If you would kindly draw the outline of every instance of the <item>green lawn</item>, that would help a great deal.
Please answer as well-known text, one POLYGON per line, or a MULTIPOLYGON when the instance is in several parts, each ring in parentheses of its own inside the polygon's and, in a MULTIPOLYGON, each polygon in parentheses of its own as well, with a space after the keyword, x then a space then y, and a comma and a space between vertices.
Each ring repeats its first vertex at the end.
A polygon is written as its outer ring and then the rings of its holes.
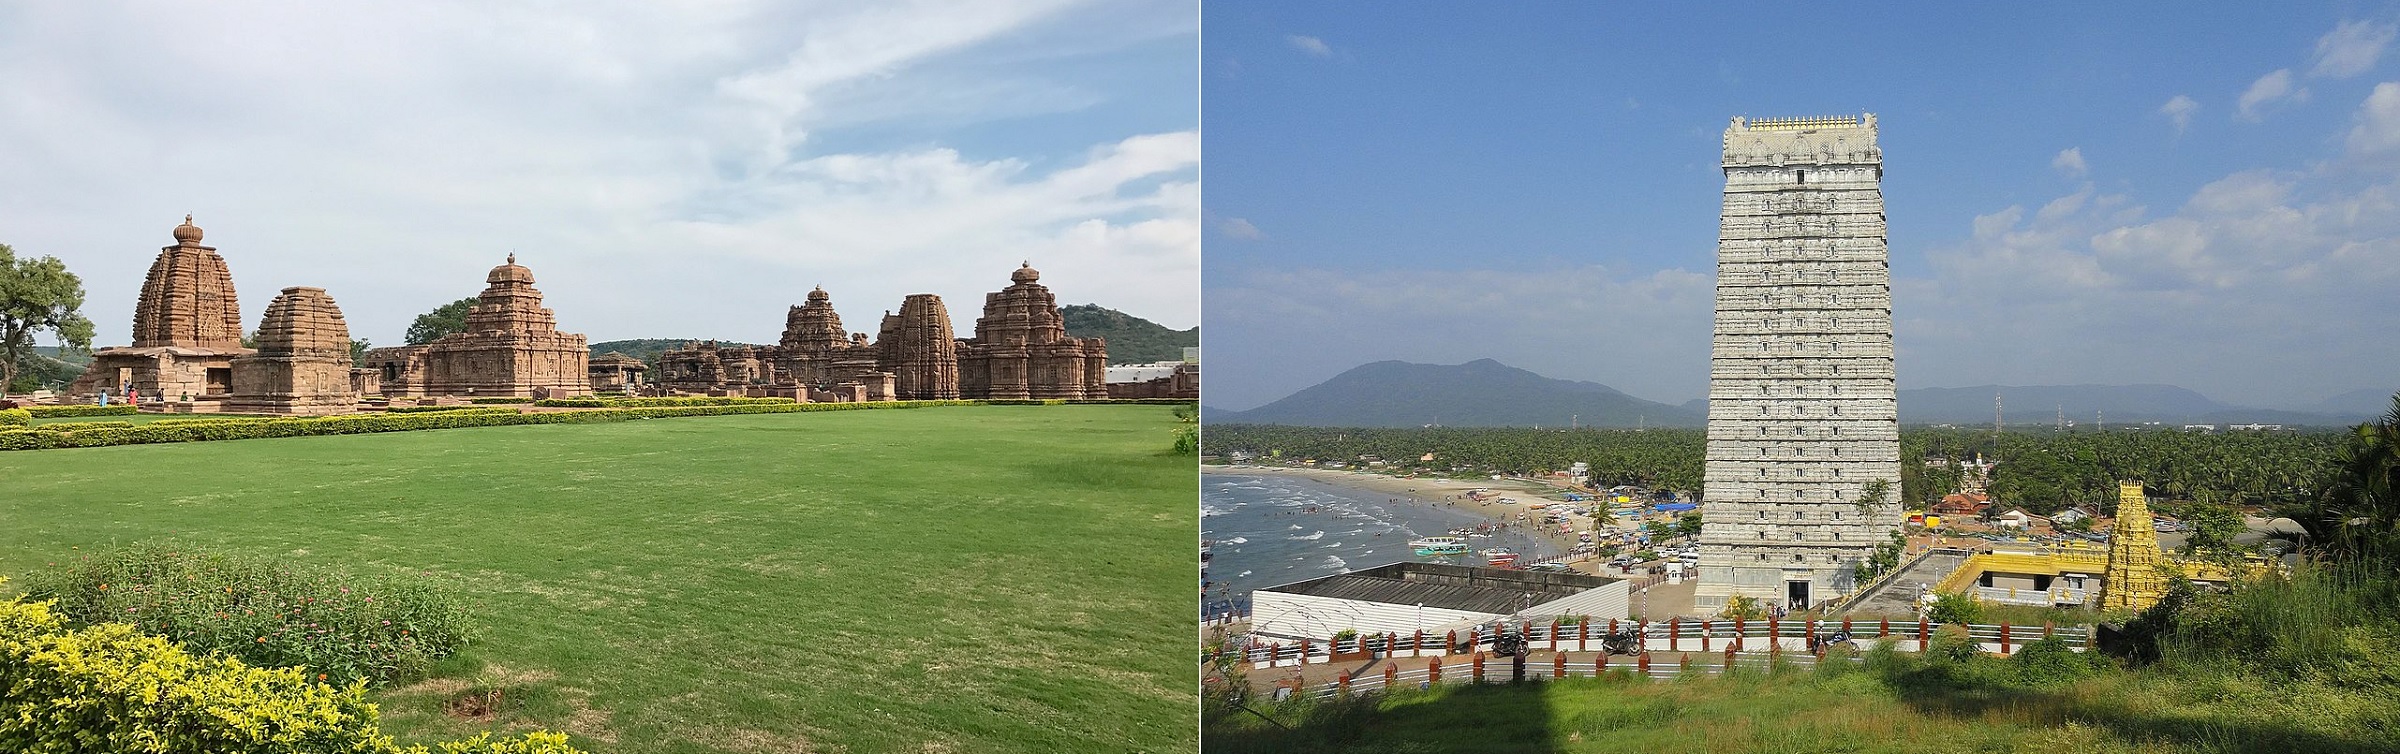
POLYGON ((1192 456, 1170 454, 1172 410, 1164 405, 946 408, 715 417, 0 453, 0 574, 17 575, 98 545, 169 535, 251 551, 420 570, 457 578, 476 599, 484 635, 429 680, 380 694, 388 729, 410 741, 454 737, 485 728, 562 730, 602 752, 1064 752, 1195 751, 1195 670, 1190 660, 1197 476, 1192 456), (446 702, 490 688, 503 690, 498 720, 461 720, 444 713, 446 702))

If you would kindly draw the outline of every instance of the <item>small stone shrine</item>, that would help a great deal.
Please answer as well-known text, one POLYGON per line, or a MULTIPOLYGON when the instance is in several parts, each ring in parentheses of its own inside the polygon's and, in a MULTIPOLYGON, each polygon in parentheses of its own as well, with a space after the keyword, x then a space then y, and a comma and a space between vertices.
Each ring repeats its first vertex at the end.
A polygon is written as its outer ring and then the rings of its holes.
POLYGON ((232 359, 253 352, 241 346, 242 327, 240 310, 229 268, 214 247, 201 245, 203 234, 188 214, 183 224, 173 229, 174 245, 163 247, 149 270, 137 304, 132 345, 97 350, 89 367, 67 390, 70 395, 85 399, 105 393, 120 401, 128 391, 138 391, 144 400, 198 400, 210 412, 233 389, 232 359))
POLYGON ((1012 274, 1012 285, 986 296, 983 316, 976 323, 975 338, 963 341, 959 361, 959 393, 970 398, 1015 399, 1077 399, 1110 397, 1105 381, 1108 364, 1105 339, 1069 337, 1053 294, 1038 282, 1041 274, 1027 263, 1012 274))
POLYGON ((359 395, 353 391, 349 331, 337 304, 322 288, 292 286, 271 302, 258 330, 256 353, 231 359, 232 396, 224 408, 230 412, 311 415, 354 413, 359 395))

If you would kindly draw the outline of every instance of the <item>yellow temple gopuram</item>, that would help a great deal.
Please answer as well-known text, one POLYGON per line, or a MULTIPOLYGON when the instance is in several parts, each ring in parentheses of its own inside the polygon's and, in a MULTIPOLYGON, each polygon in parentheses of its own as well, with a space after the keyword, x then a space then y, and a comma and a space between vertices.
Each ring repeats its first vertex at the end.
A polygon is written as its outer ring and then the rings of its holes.
POLYGON ((2163 555, 2158 546, 2153 521, 2147 507, 2142 484, 2135 482, 2120 482, 2120 500, 2116 513, 2116 523, 2111 538, 2100 602, 2103 611, 2145 609, 2164 596, 2167 581, 2159 570, 2163 555))
MULTIPOLYGON (((2142 610, 2162 599, 2173 574, 2196 582, 2224 584, 2232 578, 2228 569, 2216 563, 2168 556, 2160 548, 2141 482, 2128 481, 2119 483, 2120 500, 2107 550, 2074 542, 2051 547, 1996 545, 1991 551, 1972 554, 1940 581, 1934 592, 1953 594, 1963 593, 1987 602, 2048 606, 2091 606, 2105 611, 2142 610)), ((2246 568, 2256 574, 2269 566, 2266 561, 2252 556, 2246 568)))

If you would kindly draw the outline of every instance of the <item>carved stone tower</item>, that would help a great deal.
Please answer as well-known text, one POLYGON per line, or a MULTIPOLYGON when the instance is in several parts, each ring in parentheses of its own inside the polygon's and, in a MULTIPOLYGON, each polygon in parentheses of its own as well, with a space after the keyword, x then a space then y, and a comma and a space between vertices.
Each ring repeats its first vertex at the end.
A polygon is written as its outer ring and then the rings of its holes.
POLYGON ((234 412, 321 415, 354 412, 358 396, 351 390, 350 371, 352 364, 349 335, 345 320, 334 300, 320 287, 290 287, 270 303, 258 331, 257 353, 232 359, 232 397, 226 408, 234 412))
POLYGON ((878 343, 882 370, 894 373, 897 397, 902 400, 938 400, 959 398, 959 365, 951 321, 939 296, 934 294, 912 294, 906 298, 898 315, 885 317, 884 334, 878 343))
POLYGON ((188 214, 183 224, 172 229, 177 245, 164 247, 149 270, 136 308, 133 347, 178 346, 211 349, 239 349, 242 330, 240 309, 228 267, 215 248, 199 244, 204 235, 188 214))
POLYGON ((1852 572, 1897 525, 1900 475, 1887 254, 1876 119, 1864 117, 1733 119, 1723 138, 1724 189, 1711 369, 1698 607, 1715 610, 1737 595, 1798 608, 1855 589, 1852 572))

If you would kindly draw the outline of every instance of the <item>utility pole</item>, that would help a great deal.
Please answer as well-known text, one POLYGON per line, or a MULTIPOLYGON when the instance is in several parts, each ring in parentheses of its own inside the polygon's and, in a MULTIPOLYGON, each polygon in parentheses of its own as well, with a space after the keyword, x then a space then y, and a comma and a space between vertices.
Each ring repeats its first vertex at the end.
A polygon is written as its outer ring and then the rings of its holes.
POLYGON ((2002 395, 1996 391, 1995 396, 1995 422, 1994 427, 1996 436, 2002 432, 2003 420, 2002 395))
POLYGON ((2066 426, 2063 411, 2063 404, 2059 404, 2057 408, 2057 430, 2064 431, 2066 426))
POLYGON ((1579 414, 1571 414, 1571 429, 1579 429, 1579 414))
POLYGON ((2097 430, 2104 432, 2105 430, 2104 411, 2097 409, 2095 411, 2095 421, 2097 430))

